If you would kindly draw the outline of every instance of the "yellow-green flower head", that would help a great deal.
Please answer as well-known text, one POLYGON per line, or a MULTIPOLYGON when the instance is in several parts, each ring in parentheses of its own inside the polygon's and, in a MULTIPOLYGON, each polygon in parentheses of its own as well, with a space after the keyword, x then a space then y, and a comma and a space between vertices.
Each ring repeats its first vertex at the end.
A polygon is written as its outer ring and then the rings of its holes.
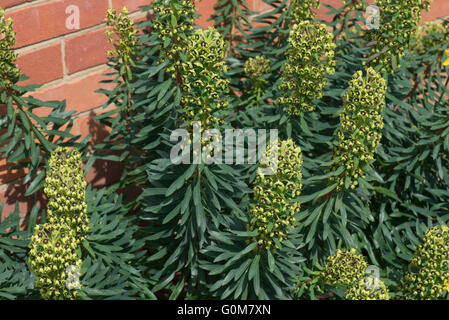
POLYGON ((83 174, 81 156, 78 150, 65 147, 59 147, 53 151, 49 160, 49 169, 45 180, 44 191, 48 198, 47 213, 50 223, 65 223, 76 233, 79 240, 84 240, 87 236, 89 220, 87 214, 87 206, 85 200, 85 196, 86 182, 83 174))
POLYGON ((107 30, 106 32, 109 42, 114 43, 115 49, 108 52, 108 56, 117 55, 123 63, 127 63, 131 61, 134 54, 135 54, 136 48, 139 42, 136 36, 137 32, 138 32, 134 25, 134 22, 126 15, 130 13, 125 6, 118 15, 115 9, 107 9, 106 25, 112 27, 112 30, 107 30), (116 38, 113 38, 115 34, 116 38))
POLYGON ((182 83, 181 88, 182 92, 181 103, 183 107, 181 119, 189 123, 196 121, 200 121, 203 128, 217 127, 223 124, 223 120, 216 117, 213 113, 227 106, 228 102, 222 97, 229 92, 229 81, 223 78, 223 73, 226 72, 225 60, 225 43, 220 33, 210 26, 208 29, 197 29, 189 38, 185 53, 186 61, 181 63, 180 67, 182 78, 182 83))
POLYGON ((446 284, 449 279, 449 229, 445 224, 428 229, 425 234, 421 243, 416 250, 412 259, 409 265, 409 271, 406 272, 402 280, 401 288, 406 299, 436 299, 446 292, 446 284))
POLYGON ((245 62, 244 67, 244 71, 247 76, 252 79, 257 79, 270 72, 271 70, 270 64, 271 60, 263 56, 257 56, 255 57, 251 57, 245 62))
POLYGON ((380 24, 378 29, 370 30, 367 35, 369 41, 375 43, 371 54, 379 54, 370 62, 376 65, 382 65, 385 70, 389 72, 394 72, 400 65, 397 60, 405 55, 405 49, 409 47, 411 39, 416 32, 421 19, 421 9, 429 10, 432 0, 376 0, 375 3, 380 9, 380 24), (396 65, 392 62, 396 61, 396 65))
POLYGON ((349 300, 390 300, 389 293, 387 288, 382 280, 370 277, 368 278, 364 278, 360 279, 357 283, 349 288, 345 293, 345 298, 349 300))
POLYGON ((166 70, 168 72, 172 72, 172 76, 175 77, 176 63, 181 60, 178 53, 186 49, 187 43, 187 39, 194 27, 194 23, 196 12, 195 5, 193 0, 172 0, 168 1, 164 0, 155 0, 153 3, 154 14, 153 25, 154 32, 156 32, 160 41, 159 47, 161 54, 160 64, 168 59, 170 63, 166 70))
POLYGON ((316 15, 317 14, 311 10, 314 9, 319 9, 320 5, 320 0, 291 0, 292 15, 297 22, 303 21, 307 19, 314 19, 316 15))
MULTIPOLYGON (((250 240, 258 242, 259 248, 264 248, 268 250, 278 248, 278 245, 272 240, 276 239, 281 242, 286 238, 289 231, 294 226, 295 218, 295 214, 300 211, 300 204, 297 200, 301 192, 302 186, 301 182, 302 178, 301 168, 302 164, 302 155, 301 148, 295 145, 292 139, 278 142, 277 147, 270 145, 267 149, 267 156, 268 162, 272 162, 274 156, 278 157, 277 171, 272 175, 263 175, 263 172, 259 168, 254 187, 254 199, 255 203, 250 210, 250 222, 247 229, 251 231, 258 229, 258 235, 250 240)), ((267 168, 269 164, 262 164, 261 168, 267 168)))
POLYGON ((30 249, 29 258, 30 269, 36 276, 35 284, 40 290, 41 294, 44 299, 73 299, 77 297, 77 289, 80 289, 79 280, 74 277, 74 269, 80 270, 82 262, 79 258, 76 251, 78 243, 77 236, 75 232, 65 224, 55 224, 48 223, 36 226, 29 245, 30 249), (73 282, 79 282, 72 286, 68 285, 68 281, 73 282))
POLYGON ((339 182, 339 189, 344 188, 346 177, 350 177, 350 183, 347 187, 356 188, 358 178, 363 176, 366 165, 374 159, 374 153, 382 137, 381 133, 384 125, 382 112, 385 105, 386 86, 386 82, 380 74, 376 72, 371 68, 367 68, 365 78, 362 71, 357 71, 349 83, 349 88, 345 95, 345 103, 343 112, 340 115, 340 121, 341 127, 337 133, 338 139, 337 145, 334 149, 334 158, 337 162, 329 169, 334 172, 341 166, 345 167, 343 173, 330 179, 331 182, 339 182))
POLYGON ((323 273, 323 279, 330 284, 339 286, 344 285, 348 286, 358 282, 362 278, 364 277, 368 265, 363 255, 357 255, 356 251, 353 247, 351 250, 342 250, 338 249, 335 254, 328 257, 324 272, 323 273))
POLYGON ((364 0, 344 0, 344 4, 348 7, 349 10, 357 10, 362 11, 366 9, 366 4, 364 0))
POLYGON ((326 74, 334 74, 336 62, 334 59, 334 51, 336 46, 333 40, 333 34, 327 30, 326 25, 306 20, 292 26, 288 40, 289 46, 286 55, 288 60, 284 67, 282 74, 282 81, 278 89, 285 91, 282 97, 279 99, 278 104, 283 105, 286 111, 292 115, 296 115, 300 114, 300 109, 312 112, 315 108, 313 101, 322 97, 323 93, 322 91, 327 82, 326 74))
POLYGON ((16 42, 16 35, 13 29, 13 22, 11 18, 6 19, 4 15, 5 15, 5 11, 0 7, 0 92, 2 87, 9 88, 13 84, 17 82, 20 75, 20 71, 17 67, 15 63, 17 58, 17 54, 12 49, 16 42))

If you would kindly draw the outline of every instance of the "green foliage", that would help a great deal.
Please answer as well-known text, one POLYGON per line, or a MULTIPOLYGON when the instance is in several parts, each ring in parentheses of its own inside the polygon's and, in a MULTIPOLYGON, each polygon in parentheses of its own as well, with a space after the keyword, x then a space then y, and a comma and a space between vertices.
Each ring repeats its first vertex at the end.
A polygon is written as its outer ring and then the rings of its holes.
MULTIPOLYGON (((155 299, 153 292, 168 294, 168 298, 259 299, 349 299, 353 300, 408 299, 446 299, 449 204, 449 146, 448 79, 444 51, 449 45, 448 21, 418 28, 422 9, 429 9, 429 1, 375 1, 382 11, 379 29, 369 29, 364 26, 365 1, 345 0, 340 8, 326 7, 333 18, 329 23, 314 18, 319 1, 263 0, 270 10, 252 18, 246 1, 220 0, 213 16, 214 28, 203 29, 193 25, 197 15, 193 0, 157 0, 142 9, 154 11, 154 19, 133 25, 125 10, 107 12, 108 33, 115 47, 108 62, 113 71, 112 90, 98 90, 108 96, 107 111, 95 118, 112 130, 104 143, 98 145, 86 165, 86 172, 98 159, 121 162, 125 168, 120 181, 103 190, 66 189, 71 183, 85 181, 80 170, 81 154, 73 158, 74 169, 63 165, 48 171, 45 191, 50 197, 49 211, 41 213, 36 206, 31 213, 26 230, 18 228, 18 209, 0 224, 4 240, 0 241, 1 269, 0 296, 11 299, 39 295, 29 276, 27 255, 41 289, 44 283, 41 260, 54 258, 32 233, 43 227, 51 240, 62 241, 48 223, 59 226, 73 211, 88 213, 89 229, 81 227, 76 233, 85 231, 87 237, 76 243, 76 255, 70 250, 70 262, 57 261, 59 270, 68 263, 80 264, 78 299, 155 299), (223 164, 218 151, 190 131, 198 128, 201 135, 214 128, 214 140, 229 129, 277 129, 280 141, 270 144, 264 158, 268 163, 223 164), (272 176, 262 172, 273 164, 274 146, 279 149, 277 170, 272 176), (379 266, 379 278, 367 277, 369 266, 379 266), (172 162, 174 149, 183 154, 179 163, 172 162), (119 190, 134 196, 125 202, 119 190), (187 137, 176 133, 181 127, 187 129, 187 137)), ((45 104, 23 95, 30 90, 15 85, 20 77, 14 70, 13 37, 10 22, 0 21, 7 35, 0 51, 2 65, 1 102, 7 105, 7 115, 1 117, 7 131, 0 139, 10 144, 2 150, 16 168, 28 168, 29 195, 44 185, 44 164, 53 149, 74 146, 83 154, 86 144, 65 133, 72 123, 63 103, 45 103, 54 109, 49 117, 38 118, 32 110, 45 104), (29 116, 39 124, 24 121, 29 116)), ((72 297, 54 273, 44 296, 72 297)), ((50 157, 49 166, 60 165, 57 159, 50 157)), ((250 144, 250 137, 244 137, 243 144, 250 144)))
POLYGON ((0 115, 0 126, 1 132, 0 139, 1 147, 0 152, 7 162, 12 164, 8 170, 25 170, 26 174, 22 182, 28 185, 26 196, 35 193, 43 187, 45 173, 42 169, 49 154, 58 146, 75 146, 85 155, 87 148, 88 137, 79 142, 79 137, 70 133, 73 125, 72 116, 76 111, 66 111, 65 101, 56 101, 46 102, 38 100, 32 97, 32 92, 40 86, 33 85, 23 87, 16 83, 27 79, 16 66, 15 61, 17 57, 12 48, 15 43, 16 36, 12 29, 13 23, 11 19, 4 19, 4 10, 0 10, 0 27, 2 38, 0 49, 0 105, 6 106, 6 114, 0 115))

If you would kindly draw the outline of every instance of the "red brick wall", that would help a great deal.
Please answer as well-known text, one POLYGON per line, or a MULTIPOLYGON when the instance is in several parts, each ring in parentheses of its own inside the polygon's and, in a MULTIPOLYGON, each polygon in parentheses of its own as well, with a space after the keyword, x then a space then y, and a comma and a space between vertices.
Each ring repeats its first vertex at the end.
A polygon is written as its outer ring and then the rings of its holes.
MULTIPOLYGON (((145 19, 145 13, 140 12, 138 7, 149 3, 153 0, 0 0, 0 6, 6 8, 7 16, 13 18, 17 39, 16 49, 19 54, 17 63, 23 72, 31 78, 22 84, 39 83, 44 85, 34 96, 44 100, 61 100, 66 99, 69 110, 76 110, 75 119, 74 133, 83 135, 92 134, 92 143, 97 143, 107 135, 107 131, 93 120, 93 116, 103 111, 99 108, 105 101, 106 96, 93 92, 100 87, 99 81, 106 78, 103 74, 107 71, 106 62, 106 51, 111 48, 104 33, 106 27, 104 21, 106 10, 113 7, 118 9, 126 5, 130 11, 130 15, 134 20, 145 19), (65 11, 69 5, 78 6, 80 13, 80 30, 69 30, 66 26, 66 19, 71 15, 65 11)), ((21 207, 23 214, 30 209, 33 201, 26 202, 23 196, 24 189, 20 180, 24 172, 9 172, 5 160, 0 160, 0 200, 6 203, 6 214, 10 211, 16 200, 21 200, 21 207)), ((430 20, 449 15, 449 0, 434 0, 431 12, 424 14, 424 20, 430 20)), ((211 25, 207 20, 213 11, 216 0, 196 0, 201 17, 197 21, 200 26, 211 25)), ((103 165, 95 167, 88 175, 89 181, 100 187, 108 182, 107 168, 103 165)), ((252 10, 262 12, 270 8, 260 0, 247 0, 252 10)), ((343 0, 321 0, 336 7, 342 4, 343 0)), ((326 18, 326 8, 322 5, 318 14, 318 18, 326 18)))

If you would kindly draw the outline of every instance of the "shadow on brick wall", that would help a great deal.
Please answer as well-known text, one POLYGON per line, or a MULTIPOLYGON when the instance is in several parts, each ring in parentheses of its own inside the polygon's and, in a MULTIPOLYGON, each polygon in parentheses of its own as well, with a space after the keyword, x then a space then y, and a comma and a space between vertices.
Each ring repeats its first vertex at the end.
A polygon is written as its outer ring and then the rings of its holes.
MULTIPOLYGON (((122 173, 124 167, 121 163, 110 161, 99 160, 94 163, 92 168, 87 175, 87 180, 93 187, 98 188, 112 184, 118 181, 122 173)), ((87 123, 88 131, 91 135, 91 140, 92 145, 96 145, 104 142, 104 139, 109 135, 109 131, 100 123, 93 118, 98 114, 92 110, 88 117, 87 123)), ((111 151, 107 154, 119 154, 119 153, 111 151)))

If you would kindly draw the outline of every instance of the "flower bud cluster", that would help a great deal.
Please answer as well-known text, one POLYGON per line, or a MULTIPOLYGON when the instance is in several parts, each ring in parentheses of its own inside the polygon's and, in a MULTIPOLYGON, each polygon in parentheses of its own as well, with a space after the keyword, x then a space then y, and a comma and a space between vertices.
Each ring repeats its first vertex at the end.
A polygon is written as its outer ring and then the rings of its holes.
POLYGON ((227 69, 225 62, 225 44, 223 39, 219 32, 212 27, 205 30, 201 29, 197 29, 188 39, 185 55, 186 61, 181 63, 181 68, 182 81, 181 90, 182 91, 181 102, 182 107, 181 114, 181 120, 185 121, 189 127, 195 121, 201 122, 202 128, 219 128, 225 121, 214 114, 228 105, 228 101, 223 99, 223 95, 229 92, 229 81, 224 79, 222 75, 227 69))
POLYGON ((371 277, 367 278, 363 277, 355 284, 350 287, 345 293, 345 298, 351 300, 388 300, 390 299, 389 295, 389 291, 382 280, 373 278, 371 277))
POLYGON ((352 248, 351 250, 342 250, 338 249, 335 254, 328 257, 322 276, 325 281, 330 284, 340 286, 340 285, 349 286, 358 283, 360 279, 364 278, 368 265, 364 256, 356 254, 356 249, 352 248))
POLYGON ((36 276, 36 286, 40 288, 41 294, 44 299, 74 299, 77 295, 76 289, 80 289, 79 280, 79 273, 74 274, 76 270, 80 270, 82 262, 76 252, 81 241, 87 237, 88 227, 87 206, 85 200, 85 194, 86 182, 83 174, 81 156, 78 150, 65 147, 59 147, 53 151, 49 160, 49 169, 45 180, 44 191, 48 198, 47 214, 49 222, 45 224, 36 226, 30 244, 30 253, 29 258, 31 270, 36 276))
POLYGON ((322 97, 322 91, 327 82, 327 78, 323 77, 326 73, 330 75, 335 72, 334 50, 336 46, 334 42, 332 33, 328 31, 325 25, 306 20, 293 25, 291 29, 288 41, 289 47, 286 54, 288 61, 284 66, 282 74, 282 81, 278 89, 285 91, 282 97, 279 97, 278 104, 285 105, 286 112, 293 115, 300 115, 300 108, 312 112, 315 108, 313 101, 322 97))
POLYGON ((77 268, 80 269, 82 262, 76 251, 79 241, 74 231, 63 223, 47 223, 36 226, 30 244, 29 261, 31 270, 36 276, 35 286, 40 288, 41 295, 45 299, 75 299, 78 291, 69 289, 68 283, 73 277, 76 282, 74 287, 78 289, 81 287, 77 278, 73 274, 73 269, 77 268))
MULTIPOLYGON (((409 47, 411 38, 413 37, 421 20, 421 9, 429 10, 432 0, 376 0, 375 3, 380 9, 381 15, 379 29, 370 30, 367 34, 368 40, 375 43, 371 54, 376 55, 371 62, 375 65, 382 65, 385 70, 392 73, 395 69, 393 62, 393 57, 402 58, 405 54, 405 50, 409 47)), ((396 60, 396 69, 400 66, 396 60)))
POLYGON ((0 7, 0 82, 0 88, 9 88, 13 84, 17 82, 20 75, 20 71, 15 63, 17 58, 17 54, 12 49, 16 42, 16 35, 13 29, 13 22, 11 18, 5 19, 5 11, 0 7))
POLYGON ((86 182, 83 174, 81 156, 78 150, 64 147, 58 147, 51 155, 49 162, 49 169, 45 181, 44 191, 49 200, 47 208, 47 213, 50 223, 64 223, 72 229, 80 240, 84 240, 87 236, 89 220, 87 214, 87 206, 85 200, 85 196, 86 182))
POLYGON ((270 64, 271 60, 263 56, 254 56, 256 57, 251 57, 245 62, 244 67, 244 71, 247 76, 251 79, 259 79, 265 74, 269 73, 271 70, 270 64))
POLYGON ((257 57, 252 57, 247 60, 244 65, 244 72, 249 78, 251 82, 251 87, 249 93, 257 97, 256 100, 258 104, 259 99, 263 94, 266 88, 267 80, 263 79, 263 75, 271 72, 270 59, 263 56, 255 56, 257 57))
POLYGON ((116 9, 107 9, 106 25, 112 27, 112 30, 106 30, 106 34, 110 43, 115 43, 115 49, 107 52, 108 56, 112 56, 115 55, 119 57, 123 63, 127 64, 132 62, 132 57, 134 54, 139 41, 136 35, 138 31, 135 27, 133 21, 127 16, 129 12, 127 8, 124 6, 119 14, 117 14, 116 9), (117 42, 113 35, 114 35, 118 38, 117 42))
POLYGON ((364 0, 344 0, 344 4, 346 5, 349 10, 353 10, 364 11, 366 8, 366 4, 364 0))
POLYGON ((401 285, 402 292, 404 293, 404 298, 409 299, 436 299, 446 292, 446 284, 449 280, 449 229, 445 224, 428 229, 425 234, 422 242, 417 248, 409 265, 409 271, 403 277, 401 285))
POLYGON ((358 71, 353 75, 353 79, 349 83, 349 88, 345 95, 345 103, 343 112, 340 115, 341 128, 337 131, 338 139, 337 145, 334 149, 334 159, 336 161, 329 171, 335 171, 340 167, 344 167, 344 171, 340 175, 331 177, 330 182, 339 182, 338 189, 342 189, 345 185, 346 176, 350 178, 350 187, 355 188, 358 183, 358 177, 364 177, 364 169, 369 162, 374 159, 374 153, 382 137, 382 130, 384 125, 382 112, 385 105, 386 86, 386 82, 380 74, 376 72, 372 68, 368 68, 366 72, 366 76, 364 79, 362 71, 358 71))
POLYGON ((267 164, 262 164, 258 171, 258 175, 255 180, 254 197, 256 204, 251 207, 250 212, 250 221, 247 227, 249 231, 258 230, 258 235, 252 238, 251 241, 257 242, 259 248, 264 248, 267 250, 277 249, 278 246, 273 239, 277 239, 280 243, 286 238, 288 233, 295 223, 295 214, 300 211, 300 204, 297 200, 301 192, 302 186, 301 182, 302 178, 301 165, 302 167, 302 155, 301 148, 295 145, 292 139, 288 139, 269 146, 266 153, 267 164), (265 169, 269 166, 277 171, 273 175, 264 175, 261 169, 265 169), (277 170, 274 164, 277 156, 277 170))
POLYGON ((320 7, 320 0, 291 0, 291 2, 292 14, 296 22, 304 21, 305 20, 310 19, 314 19, 316 15, 317 14, 311 10, 314 9, 319 9, 320 7))
POLYGON ((186 50, 188 36, 190 35, 194 27, 194 21, 196 13, 195 5, 193 0, 172 0, 168 1, 164 0, 155 0, 153 3, 154 15, 153 24, 154 32, 156 32, 160 41, 158 46, 161 54, 159 62, 162 63, 168 59, 171 62, 165 71, 172 73, 172 78, 176 77, 175 71, 181 62, 178 52, 186 50))

